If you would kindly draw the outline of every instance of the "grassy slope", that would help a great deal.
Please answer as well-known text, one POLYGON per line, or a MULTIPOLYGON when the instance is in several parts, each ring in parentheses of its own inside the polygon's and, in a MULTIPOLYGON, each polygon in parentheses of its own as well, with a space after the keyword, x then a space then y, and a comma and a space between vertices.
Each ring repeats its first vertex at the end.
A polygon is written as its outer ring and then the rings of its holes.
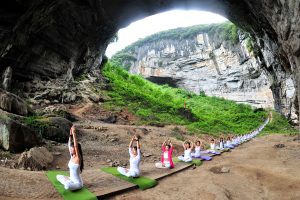
POLYGON ((299 134, 299 131, 291 127, 291 126, 288 122, 284 116, 274 111, 272 111, 272 121, 267 125, 266 126, 262 132, 261 135, 272 134, 281 134, 283 133, 293 135, 299 134))
POLYGON ((141 118, 140 124, 172 124, 185 125, 191 132, 212 134, 227 133, 233 133, 237 134, 249 132, 259 126, 267 116, 267 111, 255 111, 249 106, 241 104, 236 104, 235 102, 215 97, 208 97, 204 95, 196 95, 181 89, 176 89, 165 86, 159 86, 148 81, 138 76, 129 74, 128 72, 108 62, 104 69, 103 73, 110 81, 112 89, 107 94, 112 97, 112 101, 106 103, 106 107, 125 107, 141 118), (185 100, 190 111, 198 120, 195 122, 190 121, 180 114, 185 100))

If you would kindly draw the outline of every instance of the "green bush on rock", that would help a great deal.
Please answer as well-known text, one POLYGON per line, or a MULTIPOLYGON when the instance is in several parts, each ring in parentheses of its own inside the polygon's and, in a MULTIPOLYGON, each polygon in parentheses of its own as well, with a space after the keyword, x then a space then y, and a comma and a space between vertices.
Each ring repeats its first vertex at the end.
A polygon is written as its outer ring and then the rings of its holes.
POLYGON ((24 119, 24 123, 30 127, 36 130, 43 138, 59 142, 66 142, 69 134, 69 131, 72 125, 72 123, 68 120, 64 118, 60 117, 53 117, 33 116, 29 116, 31 117, 27 117, 24 119))

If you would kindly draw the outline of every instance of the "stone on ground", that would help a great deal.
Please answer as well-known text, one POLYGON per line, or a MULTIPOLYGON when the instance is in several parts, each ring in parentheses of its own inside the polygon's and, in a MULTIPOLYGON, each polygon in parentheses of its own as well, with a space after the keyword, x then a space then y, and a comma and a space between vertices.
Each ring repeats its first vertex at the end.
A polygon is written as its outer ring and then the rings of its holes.
POLYGON ((53 155, 44 147, 35 147, 26 152, 23 152, 19 158, 17 165, 18 168, 34 170, 46 170, 50 163, 51 164, 53 160, 53 155))

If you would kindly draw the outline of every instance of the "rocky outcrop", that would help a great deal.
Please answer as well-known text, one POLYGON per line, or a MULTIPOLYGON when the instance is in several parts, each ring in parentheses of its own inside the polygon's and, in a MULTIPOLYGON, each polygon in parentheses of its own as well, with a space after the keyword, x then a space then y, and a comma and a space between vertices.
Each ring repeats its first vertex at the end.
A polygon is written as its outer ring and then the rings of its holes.
MULTIPOLYGON (((273 107, 274 103, 270 87, 270 83, 267 76, 269 74, 262 68, 261 63, 253 54, 247 50, 246 45, 245 34, 240 34, 240 41, 235 44, 228 40, 221 40, 216 36, 224 33, 217 32, 210 35, 208 32, 199 32, 186 39, 177 38, 146 41, 140 46, 133 46, 131 51, 125 52, 136 58, 131 62, 130 73, 139 74, 153 82, 160 83, 183 88, 198 94, 202 92, 210 96, 219 96, 239 102, 248 103, 256 107, 273 107)), ((163 34, 167 38, 168 32, 171 36, 177 30, 171 30, 163 34)), ((195 27, 186 27, 186 32, 195 27)), ((131 61, 125 59, 123 62, 127 63, 131 61)), ((221 27, 228 23, 219 25, 221 27)))
POLYGON ((28 151, 22 153, 20 156, 16 165, 16 167, 23 169, 32 170, 36 171, 37 170, 46 170, 48 166, 52 163, 53 159, 53 155, 44 147, 35 147, 33 148, 32 148, 28 151))
POLYGON ((295 0, 283 0, 279 1, 267 0, 242 0, 238 1, 230 0, 192 0, 142 1, 134 2, 127 0, 100 1, 96 0, 55 0, 33 1, 12 0, 1 2, 0 29, 0 62, 1 72, 9 65, 13 70, 13 85, 19 88, 26 83, 35 79, 47 80, 60 78, 65 81, 85 71, 97 75, 106 48, 118 29, 127 25, 133 21, 147 16, 174 8, 199 9, 215 12, 225 16, 230 20, 251 33, 257 40, 259 46, 267 52, 271 57, 264 53, 259 57, 273 78, 272 91, 279 96, 275 103, 280 112, 285 113, 285 108, 280 105, 292 104, 295 109, 299 111, 299 102, 297 98, 287 99, 285 85, 290 85, 288 79, 292 80, 298 98, 299 100, 300 60, 300 23, 299 2, 295 0))
POLYGON ((28 113, 28 107, 26 102, 22 99, 14 94, 11 93, 4 90, 0 89, 0 109, 16 114, 23 115, 27 115, 28 113))
POLYGON ((18 152, 23 150, 27 148, 30 148, 37 145, 41 143, 41 138, 39 134, 34 130, 10 118, 3 115, 2 115, 0 119, 0 147, 6 150, 13 152, 18 152))
POLYGON ((66 142, 68 139, 70 131, 69 133, 69 131, 72 125, 72 123, 68 120, 62 117, 50 116, 49 117, 45 116, 40 119, 37 119, 37 122, 45 125, 41 127, 34 127, 38 130, 36 131, 40 131, 43 137, 43 138, 54 141, 59 142, 66 142))

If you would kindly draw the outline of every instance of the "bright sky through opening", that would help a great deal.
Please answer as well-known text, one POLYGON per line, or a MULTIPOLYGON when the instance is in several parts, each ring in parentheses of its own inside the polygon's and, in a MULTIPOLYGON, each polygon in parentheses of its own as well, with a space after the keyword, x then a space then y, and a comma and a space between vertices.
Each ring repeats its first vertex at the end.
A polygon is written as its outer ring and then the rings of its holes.
POLYGON ((162 31, 179 27, 185 27, 200 24, 220 23, 221 22, 227 21, 227 19, 220 15, 208 12, 191 10, 174 10, 158 14, 136 21, 132 23, 127 27, 119 30, 118 33, 118 41, 110 44, 106 50, 106 54, 109 58, 118 51, 122 49, 141 38, 143 38, 149 35, 162 31))

